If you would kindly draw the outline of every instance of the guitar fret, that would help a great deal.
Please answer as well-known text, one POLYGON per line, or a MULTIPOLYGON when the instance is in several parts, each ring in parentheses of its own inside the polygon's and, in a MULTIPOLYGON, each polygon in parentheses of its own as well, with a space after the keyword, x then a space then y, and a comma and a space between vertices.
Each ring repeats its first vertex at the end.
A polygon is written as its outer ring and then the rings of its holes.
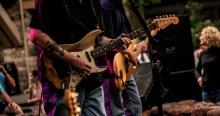
POLYGON ((142 37, 148 35, 144 32, 143 28, 142 28, 135 30, 135 31, 128 34, 128 36, 130 39, 134 39, 138 37, 142 37))
POLYGON ((97 48, 91 51, 90 52, 91 56, 94 58, 96 58, 102 56, 105 52, 106 51, 110 51, 110 50, 120 46, 124 43, 123 42, 121 39, 115 39, 117 40, 112 40, 110 43, 103 46, 97 48))

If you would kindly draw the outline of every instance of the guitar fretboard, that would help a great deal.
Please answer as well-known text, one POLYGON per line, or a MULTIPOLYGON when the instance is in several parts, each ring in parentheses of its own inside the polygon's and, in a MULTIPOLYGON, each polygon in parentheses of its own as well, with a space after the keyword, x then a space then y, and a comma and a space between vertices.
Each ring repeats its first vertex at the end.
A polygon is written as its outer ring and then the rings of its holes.
MULTIPOLYGON (((115 48, 117 48, 123 45, 123 41, 120 39, 116 39, 114 40, 113 40, 109 43, 103 46, 101 46, 91 51, 91 56, 92 54, 93 58, 97 58, 103 55, 107 52, 115 48)), ((145 37, 146 35, 145 31, 143 31, 145 30, 141 28, 139 29, 134 31, 126 35, 129 37, 127 38, 134 39, 138 37, 145 37)))

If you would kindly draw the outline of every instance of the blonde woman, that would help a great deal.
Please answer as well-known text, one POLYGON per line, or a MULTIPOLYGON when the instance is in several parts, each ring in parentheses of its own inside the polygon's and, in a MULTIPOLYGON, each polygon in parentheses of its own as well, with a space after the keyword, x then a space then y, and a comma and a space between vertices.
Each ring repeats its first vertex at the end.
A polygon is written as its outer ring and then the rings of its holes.
POLYGON ((203 101, 210 101, 215 103, 220 101, 220 33, 216 27, 212 26, 207 26, 202 29, 200 37, 200 47, 196 52, 196 54, 199 59, 199 63, 197 67, 197 80, 198 84, 202 87, 202 97, 203 101))

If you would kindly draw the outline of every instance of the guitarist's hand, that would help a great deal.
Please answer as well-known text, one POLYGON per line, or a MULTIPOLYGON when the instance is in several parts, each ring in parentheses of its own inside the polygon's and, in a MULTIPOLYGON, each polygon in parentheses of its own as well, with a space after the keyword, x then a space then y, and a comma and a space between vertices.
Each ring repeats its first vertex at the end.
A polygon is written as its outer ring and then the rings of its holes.
POLYGON ((102 39, 101 44, 104 45, 108 44, 111 40, 112 40, 114 39, 108 38, 107 36, 103 36, 101 37, 102 39))
POLYGON ((122 33, 121 35, 116 38, 117 39, 121 39, 123 42, 123 44, 121 48, 118 49, 123 50, 127 49, 128 45, 131 44, 131 41, 126 34, 122 33))
POLYGON ((201 88, 203 84, 203 78, 201 76, 197 78, 197 82, 201 88))
POLYGON ((142 44, 141 42, 137 44, 137 48, 135 49, 141 49, 141 52, 147 52, 148 50, 148 43, 146 44, 142 44))
POLYGON ((121 50, 120 52, 124 54, 127 54, 130 62, 132 62, 134 66, 137 66, 138 59, 135 54, 127 49, 125 50, 121 50))
MULTIPOLYGON (((124 42, 123 43, 122 47, 118 49, 117 48, 113 51, 117 51, 116 52, 122 49, 123 49, 123 50, 127 48, 127 47, 131 42, 131 41, 127 36, 127 35, 123 33, 123 34, 120 35, 116 38, 115 39, 120 39, 124 42)), ((109 44, 107 43, 112 42, 110 41, 114 39, 111 38, 109 38, 105 36, 102 36, 102 40, 101 44, 104 45, 109 44)))
POLYGON ((84 76, 89 76, 90 74, 91 68, 90 64, 86 61, 80 58, 76 57, 72 57, 71 64, 72 68, 78 72, 79 72, 84 76))

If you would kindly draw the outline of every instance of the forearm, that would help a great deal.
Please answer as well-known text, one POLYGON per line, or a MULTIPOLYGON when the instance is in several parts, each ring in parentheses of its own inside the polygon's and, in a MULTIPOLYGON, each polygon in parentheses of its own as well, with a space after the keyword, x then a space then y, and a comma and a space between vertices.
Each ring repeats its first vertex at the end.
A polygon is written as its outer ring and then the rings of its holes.
POLYGON ((8 74, 8 73, 6 69, 5 69, 3 65, 0 65, 0 69, 1 71, 4 75, 10 87, 14 87, 12 88, 16 87, 16 84, 14 78, 13 80, 13 76, 12 78, 10 74, 8 74))
POLYGON ((14 80, 12 76, 11 78, 11 75, 7 73, 8 74, 5 74, 7 81, 10 86, 10 87, 15 88, 16 86, 15 80, 14 80))
POLYGON ((8 103, 11 103, 12 101, 12 100, 9 95, 5 92, 2 92, 2 96, 3 100, 4 100, 8 103))
POLYGON ((50 36, 40 30, 36 29, 31 29, 30 35, 30 39, 32 43, 33 43, 37 46, 44 50, 45 53, 49 56, 54 58, 58 58, 68 62, 72 61, 70 57, 74 58, 74 56, 73 56, 67 51, 62 48, 51 38, 50 37, 50 36))

